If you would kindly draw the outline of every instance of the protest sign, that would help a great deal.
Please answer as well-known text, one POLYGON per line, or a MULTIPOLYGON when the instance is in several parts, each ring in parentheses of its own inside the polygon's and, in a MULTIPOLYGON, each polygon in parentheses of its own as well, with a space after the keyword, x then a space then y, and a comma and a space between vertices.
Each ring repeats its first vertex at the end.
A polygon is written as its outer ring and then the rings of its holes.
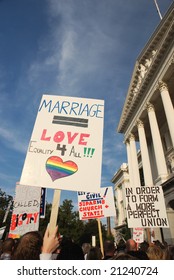
POLYGON ((43 95, 39 108, 37 116, 27 153, 20 181, 20 184, 51 188, 64 190, 85 191, 100 191, 101 179, 102 148, 103 136, 104 104, 103 100, 70 97, 50 95, 43 95))
POLYGON ((144 228, 134 228, 133 231, 133 240, 134 240, 138 243, 142 243, 144 240, 144 228))
POLYGON ((126 187, 125 189, 126 205, 128 224, 129 229, 130 228, 141 227, 149 228, 154 227, 158 227, 162 228, 165 227, 169 227, 164 199, 162 187, 160 186, 151 186, 153 187, 145 186, 140 186, 134 188, 130 187, 126 187))
POLYGON ((4 226, 0 228, 0 241, 2 239, 6 228, 6 226, 4 226))
POLYGON ((41 188, 41 194, 40 209, 40 218, 45 218, 46 206, 46 188, 41 188))
POLYGON ((104 187, 106 188, 101 188, 100 193, 80 192, 78 192, 78 200, 79 216, 80 220, 93 219, 103 218, 106 217, 115 216, 116 212, 114 202, 113 191, 112 187, 104 187))
POLYGON ((39 226, 40 201, 41 195, 41 189, 32 186, 28 187, 29 186, 23 186, 19 184, 16 184, 16 190, 14 202, 13 207, 13 211, 12 215, 10 228, 9 237, 16 238, 20 237, 22 235, 27 232, 32 231, 38 230, 39 226))

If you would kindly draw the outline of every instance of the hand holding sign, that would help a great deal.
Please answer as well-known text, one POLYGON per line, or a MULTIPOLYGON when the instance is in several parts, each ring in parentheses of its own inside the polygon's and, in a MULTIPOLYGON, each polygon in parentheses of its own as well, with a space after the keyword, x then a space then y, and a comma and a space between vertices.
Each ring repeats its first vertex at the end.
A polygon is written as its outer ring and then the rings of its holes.
POLYGON ((50 234, 49 227, 48 225, 47 228, 45 232, 43 242, 42 253, 53 253, 55 251, 59 244, 58 230, 58 226, 56 226, 54 230, 50 234))

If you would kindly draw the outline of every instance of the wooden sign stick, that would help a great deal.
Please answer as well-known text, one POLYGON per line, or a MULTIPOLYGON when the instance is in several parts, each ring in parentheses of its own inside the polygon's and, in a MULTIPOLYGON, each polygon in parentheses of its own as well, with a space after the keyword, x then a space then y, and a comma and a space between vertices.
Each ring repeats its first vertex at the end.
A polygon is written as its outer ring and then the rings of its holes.
POLYGON ((99 217, 97 220, 98 224, 99 235, 100 245, 102 256, 104 257, 103 241, 102 238, 101 224, 99 217))
POLYGON ((149 228, 146 228, 147 239, 150 246, 151 242, 151 233, 149 228))
POLYGON ((50 217, 49 230, 51 234, 54 230, 57 224, 57 220, 59 207, 60 201, 61 190, 55 189, 54 192, 53 200, 52 204, 52 208, 50 217))

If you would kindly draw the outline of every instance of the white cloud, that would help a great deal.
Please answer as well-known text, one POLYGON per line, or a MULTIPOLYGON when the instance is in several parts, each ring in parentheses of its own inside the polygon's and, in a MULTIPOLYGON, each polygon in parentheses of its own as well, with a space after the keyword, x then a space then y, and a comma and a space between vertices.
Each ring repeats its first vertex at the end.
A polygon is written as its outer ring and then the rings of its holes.
MULTIPOLYGON (((89 93, 88 89, 90 85, 95 85, 96 81, 101 82, 114 74, 106 69, 110 67, 110 56, 115 53, 120 49, 120 41, 112 36, 112 32, 110 32, 111 24, 109 17, 112 11, 112 7, 111 6, 104 23, 100 13, 95 14, 93 10, 93 2, 90 1, 87 3, 83 1, 78 2, 79 5, 73 1, 57 1, 53 0, 48 2, 48 11, 50 31, 49 41, 47 46, 50 52, 48 52, 46 60, 36 61, 31 68, 31 79, 38 76, 38 72, 43 70, 45 66, 55 65, 57 60, 56 69, 55 84, 59 92, 59 88, 63 94, 81 96, 87 96, 89 93)), ((100 9, 103 13, 106 6, 106 2, 102 0, 102 6, 100 2, 100 9)), ((99 90, 92 93, 96 96, 100 94, 99 90)), ((47 45, 44 45, 44 52, 45 50, 47 45)), ((115 60, 117 57, 115 54, 115 60)), ((99 10, 95 7, 97 11, 99 10)))
POLYGON ((13 183, 12 182, 14 183, 16 179, 16 177, 11 175, 12 174, 7 174, 0 172, 1 181, 2 180, 3 180, 9 183, 13 183))
POLYGON ((20 133, 20 130, 16 130, 14 126, 14 128, 7 127, 3 127, 1 124, 0 131, 0 135, 1 141, 3 140, 5 144, 6 145, 11 149, 13 149, 22 153, 25 153, 28 145, 25 141, 23 135, 22 130, 20 133))

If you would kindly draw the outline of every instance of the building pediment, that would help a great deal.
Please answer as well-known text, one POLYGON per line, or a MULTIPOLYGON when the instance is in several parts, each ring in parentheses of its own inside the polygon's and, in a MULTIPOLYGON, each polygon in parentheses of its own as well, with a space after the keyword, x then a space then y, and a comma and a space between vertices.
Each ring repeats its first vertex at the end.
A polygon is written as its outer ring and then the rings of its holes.
MULTIPOLYGON (((150 84, 153 80, 156 72, 159 67, 162 63, 166 55, 171 49, 174 45, 174 4, 172 4, 168 11, 160 23, 144 48, 138 57, 135 64, 127 95, 122 112, 122 113, 118 127, 118 132, 124 133, 129 123, 132 118, 132 116, 136 110, 140 101, 145 96, 150 84)), ((174 61, 174 55, 173 58, 174 61)))

